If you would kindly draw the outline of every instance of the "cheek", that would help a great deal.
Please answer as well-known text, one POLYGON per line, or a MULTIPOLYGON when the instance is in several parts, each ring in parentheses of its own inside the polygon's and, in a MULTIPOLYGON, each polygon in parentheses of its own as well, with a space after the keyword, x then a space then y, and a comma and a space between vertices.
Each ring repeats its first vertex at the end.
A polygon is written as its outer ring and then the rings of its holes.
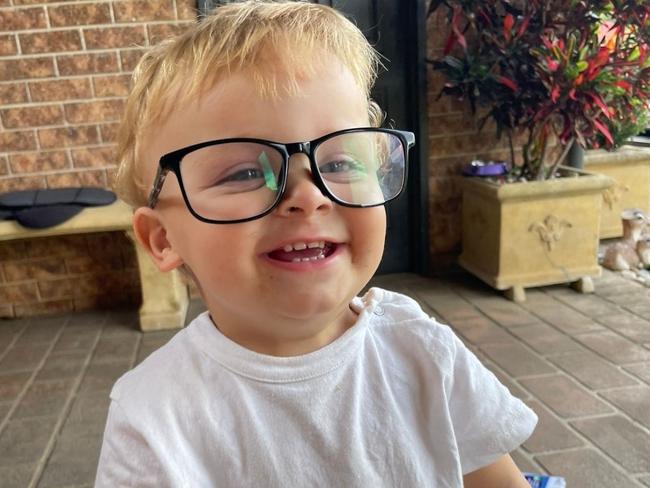
POLYGON ((380 259, 384 248, 386 229, 386 216, 384 207, 374 207, 367 209, 350 209, 353 210, 358 210, 361 215, 356 216, 354 224, 355 234, 355 239, 359 245, 359 249, 367 253, 369 258, 376 259, 380 259))

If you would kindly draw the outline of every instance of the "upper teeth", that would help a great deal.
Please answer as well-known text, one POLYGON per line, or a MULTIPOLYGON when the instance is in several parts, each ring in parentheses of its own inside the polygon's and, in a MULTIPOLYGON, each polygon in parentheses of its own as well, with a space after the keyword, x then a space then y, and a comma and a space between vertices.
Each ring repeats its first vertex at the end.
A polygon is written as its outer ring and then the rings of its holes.
POLYGON ((323 249, 325 245, 325 241, 316 241, 312 242, 304 243, 306 242, 301 242, 290 244, 285 245, 283 249, 285 252, 289 252, 293 250, 303 250, 307 248, 319 248, 323 249))

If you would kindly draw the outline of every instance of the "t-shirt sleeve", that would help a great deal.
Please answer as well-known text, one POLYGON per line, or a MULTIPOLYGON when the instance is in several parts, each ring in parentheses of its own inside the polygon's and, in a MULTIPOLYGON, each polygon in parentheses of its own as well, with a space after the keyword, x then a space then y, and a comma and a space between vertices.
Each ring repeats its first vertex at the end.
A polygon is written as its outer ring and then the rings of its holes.
POLYGON ((123 410, 117 401, 113 400, 110 406, 100 456, 95 484, 95 488, 113 487, 163 487, 172 486, 170 480, 166 477, 158 459, 142 435, 129 422, 123 410))
POLYGON ((531 435, 537 422, 537 415, 520 400, 512 395, 506 387, 502 385, 492 372, 485 368, 471 351, 449 330, 451 337, 450 344, 453 362, 449 394, 449 410, 456 438, 462 471, 464 475, 492 463, 502 456, 514 450, 531 435))

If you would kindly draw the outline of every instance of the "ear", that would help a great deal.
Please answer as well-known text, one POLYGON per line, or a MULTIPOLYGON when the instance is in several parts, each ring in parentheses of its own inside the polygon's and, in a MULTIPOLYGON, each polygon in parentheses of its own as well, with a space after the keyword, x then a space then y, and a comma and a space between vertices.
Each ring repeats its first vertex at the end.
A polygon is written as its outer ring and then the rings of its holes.
POLYGON ((168 271, 180 267, 183 263, 182 258, 175 252, 167 238, 167 232, 163 223, 160 219, 158 214, 152 209, 145 207, 141 207, 135 210, 133 217, 133 227, 135 236, 138 242, 148 253, 160 271, 168 271))

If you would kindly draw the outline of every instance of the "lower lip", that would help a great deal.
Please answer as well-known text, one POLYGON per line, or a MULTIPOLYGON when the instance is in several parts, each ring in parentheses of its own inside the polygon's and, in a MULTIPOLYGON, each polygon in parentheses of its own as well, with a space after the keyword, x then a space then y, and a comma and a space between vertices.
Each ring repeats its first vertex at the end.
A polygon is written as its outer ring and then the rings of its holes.
POLYGON ((293 262, 282 261, 270 258, 267 253, 261 256, 268 263, 276 267, 293 271, 312 271, 319 270, 331 265, 342 253, 346 247, 345 244, 337 244, 333 253, 322 259, 311 260, 307 261, 293 262))

